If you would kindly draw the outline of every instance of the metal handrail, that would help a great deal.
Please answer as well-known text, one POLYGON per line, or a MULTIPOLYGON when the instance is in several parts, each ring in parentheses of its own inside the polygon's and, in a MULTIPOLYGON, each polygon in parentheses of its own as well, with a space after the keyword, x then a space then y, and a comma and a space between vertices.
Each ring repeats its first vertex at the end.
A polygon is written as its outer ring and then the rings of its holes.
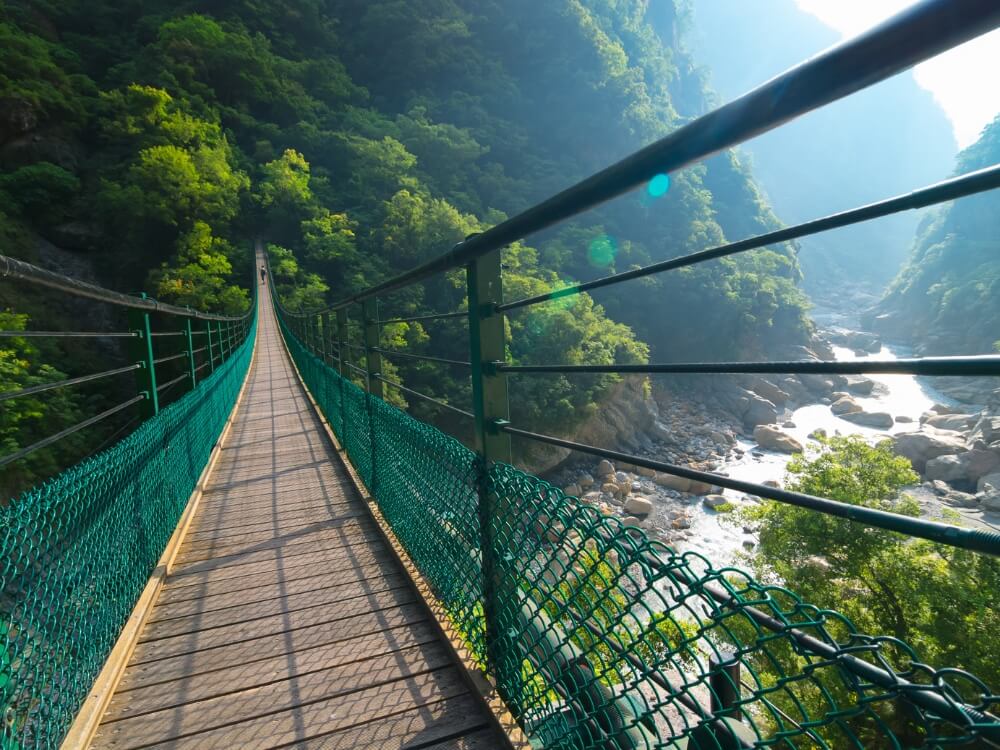
POLYGON ((13 279, 25 281, 61 291, 76 296, 88 298, 122 307, 163 313, 182 317, 213 321, 232 322, 244 320, 251 314, 252 310, 240 316, 226 316, 200 312, 189 308, 173 305, 155 300, 121 293, 91 283, 78 280, 5 255, 0 255, 0 280, 13 279))

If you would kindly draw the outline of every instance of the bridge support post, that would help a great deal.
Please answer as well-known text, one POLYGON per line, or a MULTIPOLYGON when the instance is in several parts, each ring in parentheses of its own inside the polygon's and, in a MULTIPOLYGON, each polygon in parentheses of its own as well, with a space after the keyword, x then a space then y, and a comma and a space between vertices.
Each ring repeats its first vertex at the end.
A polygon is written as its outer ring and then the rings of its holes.
POLYGON ((207 350, 209 366, 209 373, 211 374, 215 369, 215 359, 213 343, 212 327, 210 321, 205 321, 205 327, 207 342, 207 350))
POLYGON ((197 384, 196 368, 191 321, 191 318, 185 318, 185 333, 191 382, 191 388, 194 389, 197 384))
POLYGON ((380 328, 377 299, 364 300, 363 307, 365 347, 368 392, 382 399, 384 395, 383 382, 378 378, 381 376, 382 362, 381 354, 374 350, 380 347, 380 328))
MULTIPOLYGON (((128 313, 129 325, 132 330, 138 333, 137 337, 133 339, 132 356, 141 367, 136 372, 137 389, 148 394, 147 398, 140 403, 145 419, 157 415, 159 411, 159 405, 150 320, 148 312, 130 308, 128 313)), ((141 297, 145 299, 147 294, 141 293, 141 297)))
POLYGON ((342 446, 346 446, 345 389, 345 379, 349 377, 349 366, 351 351, 349 339, 349 331, 347 313, 347 309, 338 309, 336 313, 337 333, 337 341, 339 353, 338 364, 338 370, 340 377, 340 441, 342 446))
POLYGON ((467 278, 473 406, 475 421, 475 446, 479 459, 478 486, 478 511, 482 553, 483 597, 488 667, 494 678, 501 697, 507 700, 506 688, 518 682, 522 659, 515 653, 505 653, 505 631, 512 627, 520 605, 515 594, 507 598, 503 593, 510 585, 510 551, 502 549, 497 542, 497 531, 502 527, 504 514, 490 480, 490 470, 494 462, 511 462, 510 436, 498 428, 509 418, 506 375, 496 370, 493 363, 505 359, 505 318, 497 308, 502 301, 501 249, 497 249, 473 261, 467 268, 467 278))

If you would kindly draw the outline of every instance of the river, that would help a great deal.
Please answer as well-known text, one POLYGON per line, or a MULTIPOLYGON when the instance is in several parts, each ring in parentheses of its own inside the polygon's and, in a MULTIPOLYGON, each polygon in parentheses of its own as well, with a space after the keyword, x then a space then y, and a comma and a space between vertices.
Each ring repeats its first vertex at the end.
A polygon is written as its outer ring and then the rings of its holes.
MULTIPOLYGON (((897 422, 886 431, 854 424, 832 414, 828 405, 818 403, 801 406, 778 420, 790 420, 795 426, 781 429, 804 445, 815 444, 808 436, 819 428, 830 434, 856 434, 874 440, 896 433, 917 429, 920 416, 936 403, 955 404, 953 400, 935 390, 926 378, 900 374, 869 375, 876 385, 869 397, 853 397, 868 412, 887 412, 895 417, 909 417, 910 423, 897 422)), ((732 564, 753 536, 731 522, 726 515, 713 512, 699 504, 689 508, 691 525, 689 538, 674 543, 679 550, 700 552, 717 567, 732 564)), ((736 447, 745 452, 740 456, 731 454, 719 470, 734 478, 760 483, 770 480, 782 481, 791 455, 783 453, 762 450, 751 440, 739 439, 736 447)), ((912 355, 905 348, 883 345, 879 352, 861 356, 844 347, 833 347, 837 361, 853 361, 861 359, 891 360, 912 355)), ((723 493, 737 506, 746 505, 743 493, 727 490, 723 493)))

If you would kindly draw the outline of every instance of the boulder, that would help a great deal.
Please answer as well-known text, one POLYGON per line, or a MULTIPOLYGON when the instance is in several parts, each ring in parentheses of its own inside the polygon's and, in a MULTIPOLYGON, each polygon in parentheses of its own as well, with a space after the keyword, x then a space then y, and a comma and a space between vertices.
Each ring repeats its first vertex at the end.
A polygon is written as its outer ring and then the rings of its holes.
POLYGON ((970 440, 982 439, 986 444, 992 444, 1000 440, 1000 416, 986 415, 981 415, 974 425, 969 436, 970 440))
POLYGON ((602 459, 598 465, 597 472, 598 476, 603 476, 611 474, 614 474, 615 470, 614 466, 611 462, 606 459, 602 459))
POLYGON ((762 448, 781 452, 790 453, 802 452, 804 447, 794 438, 784 433, 776 425, 759 425, 754 429, 753 436, 755 440, 762 448))
POLYGON ((715 494, 708 494, 703 499, 703 505, 708 508, 713 509, 728 503, 728 500, 723 495, 715 494))
POLYGON ((912 417, 905 415, 899 415, 895 416, 895 423, 911 423, 914 421, 912 417))
POLYGON ((896 454, 908 458, 916 472, 923 474, 925 470, 927 461, 945 455, 965 452, 967 449, 961 437, 952 433, 943 433, 931 430, 916 432, 899 433, 893 439, 893 449, 896 454))
POLYGON ((686 517, 681 517, 673 520, 671 523, 671 528, 678 530, 683 529, 687 529, 691 527, 690 520, 686 517))
POLYGON ((942 415, 934 415, 925 420, 924 424, 931 427, 938 429, 957 431, 963 431, 969 429, 977 422, 979 415, 967 414, 946 414, 942 415))
POLYGON ((606 482, 601 487, 601 492, 614 496, 620 493, 620 489, 616 483, 606 482))
POLYGON ((841 414, 840 417, 855 424, 881 429, 886 429, 891 428, 894 423, 893 416, 885 412, 870 412, 861 411, 841 414))
POLYGON ((622 522, 624 526, 634 528, 642 528, 642 521, 638 518, 634 516, 629 516, 624 518, 622 522))
POLYGON ((847 380, 846 389, 851 393, 859 395, 870 395, 874 388, 875 384, 873 380, 861 375, 848 375, 847 380))
POLYGON ((830 409, 833 414, 838 416, 851 413, 857 413, 863 411, 862 407, 850 396, 844 396, 831 404, 830 409))
POLYGON ((751 397, 746 411, 743 415, 744 424, 748 427, 753 427, 763 424, 769 424, 777 420, 777 409, 774 403, 751 392, 751 397))
POLYGON ((977 483, 977 492, 1000 491, 1000 472, 996 473, 991 473, 980 477, 977 483))
POLYGON ((686 478, 662 473, 656 473, 653 477, 653 482, 662 487, 675 490, 681 492, 688 492, 691 486, 691 480, 686 478))
POLYGON ((808 373, 798 374, 798 377, 807 390, 815 394, 826 394, 831 392, 835 386, 834 381, 826 376, 808 373))
POLYGON ((1000 489, 982 493, 977 495, 977 499, 981 507, 985 510, 993 512, 1000 512, 1000 489))
POLYGON ((952 490, 942 495, 942 500, 949 505, 961 507, 975 507, 979 504, 979 500, 976 495, 955 490, 952 490))
POLYGON ((713 485, 701 481, 691 480, 688 491, 691 495, 703 495, 711 493, 717 490, 713 485))
POLYGON ((585 489, 589 488, 594 485, 595 481, 593 477, 590 474, 584 473, 577 480, 576 484, 582 488, 585 489))
POLYGON ((976 486, 979 479, 996 471, 1000 466, 1000 453, 990 450, 971 450, 960 454, 940 456, 927 461, 925 472, 928 479, 932 480, 939 479, 954 484, 959 483, 965 486, 976 486))
POLYGON ((959 409, 939 403, 935 403, 930 409, 931 412, 938 415, 946 415, 959 413, 959 409))
POLYGON ((743 381, 744 386, 752 392, 773 403, 778 405, 783 404, 791 398, 790 394, 783 390, 777 385, 759 376, 746 376, 743 381))
POLYGON ((563 491, 566 496, 579 497, 581 494, 581 489, 579 485, 573 484, 564 488, 563 491))
POLYGON ((635 516, 646 516, 653 512, 653 503, 647 499, 635 496, 628 498, 624 505, 625 512, 635 516))

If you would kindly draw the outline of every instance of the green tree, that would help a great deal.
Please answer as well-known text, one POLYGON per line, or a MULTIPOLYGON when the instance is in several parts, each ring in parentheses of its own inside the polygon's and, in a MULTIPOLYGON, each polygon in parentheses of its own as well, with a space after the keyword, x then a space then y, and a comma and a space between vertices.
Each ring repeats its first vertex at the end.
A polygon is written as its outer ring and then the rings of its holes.
MULTIPOLYGON (((740 513, 736 522, 755 526, 760 536, 752 562, 761 579, 778 582, 811 604, 842 613, 863 633, 893 636, 913 647, 915 657, 898 649, 891 659, 898 669, 907 669, 910 658, 938 668, 949 666, 967 669, 995 689, 1000 683, 1000 642, 988 635, 1000 628, 1000 614, 994 594, 1000 584, 1000 564, 995 558, 933 543, 777 502, 767 502, 740 513)), ((914 517, 921 513, 914 499, 900 493, 901 487, 919 480, 906 459, 893 454, 890 440, 871 445, 858 436, 825 439, 816 455, 795 457, 789 464, 788 489, 914 517)), ((804 688, 796 697, 804 701, 803 708, 795 707, 792 693, 776 692, 771 697, 793 715, 820 716, 833 709, 830 700, 846 705, 856 701, 832 675, 814 682, 813 689, 821 684, 829 693, 804 688)), ((774 678, 801 670, 804 664, 791 650, 779 649, 753 666, 774 678)), ((909 744, 919 732, 903 712, 888 704, 885 709, 889 727, 909 744)), ((861 718, 848 724, 860 737, 872 729, 861 718)), ((819 730, 836 746, 841 736, 835 726, 819 730)), ((887 740, 872 735, 865 747, 891 747, 887 740)), ((831 620, 830 629, 845 637, 831 620)))
POLYGON ((166 265, 151 274, 151 284, 159 298, 180 305, 189 306, 197 310, 210 311, 233 315, 242 314, 247 308, 249 301, 247 289, 228 283, 233 271, 230 259, 236 251, 228 241, 213 236, 208 224, 199 221, 179 240, 176 260, 173 265, 166 265))

